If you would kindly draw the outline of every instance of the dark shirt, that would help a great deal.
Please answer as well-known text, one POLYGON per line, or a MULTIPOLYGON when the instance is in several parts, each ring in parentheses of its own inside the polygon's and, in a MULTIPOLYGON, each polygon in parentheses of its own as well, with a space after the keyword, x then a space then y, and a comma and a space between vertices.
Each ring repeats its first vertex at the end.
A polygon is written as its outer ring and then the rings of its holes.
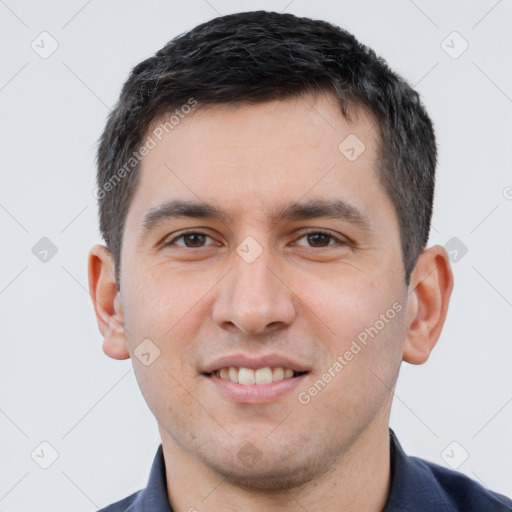
MULTIPOLYGON (((392 430, 390 430, 391 484, 389 497, 383 512, 498 512, 512 511, 512 501, 506 497, 488 490, 464 475, 418 458, 406 455, 392 430)), ((100 512, 173 512, 168 501, 165 466, 161 444, 157 451, 151 470, 147 487, 101 510, 100 512)), ((336 512, 337 508, 334 503, 329 512, 336 512)))

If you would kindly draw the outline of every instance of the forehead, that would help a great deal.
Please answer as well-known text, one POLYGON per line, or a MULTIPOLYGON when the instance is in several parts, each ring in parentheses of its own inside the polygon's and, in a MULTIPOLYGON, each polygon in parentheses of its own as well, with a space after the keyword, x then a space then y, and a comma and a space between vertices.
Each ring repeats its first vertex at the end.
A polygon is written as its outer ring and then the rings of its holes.
POLYGON ((329 94, 309 95, 255 104, 222 104, 197 108, 181 118, 179 122, 162 130, 163 123, 155 123, 148 135, 156 143, 142 161, 140 179, 130 208, 140 217, 164 202, 181 199, 212 204, 223 210, 229 218, 239 218, 246 213, 257 217, 289 204, 314 198, 343 199, 371 217, 377 217, 392 205, 380 185, 377 174, 378 152, 378 138, 375 124, 370 116, 361 111, 352 112, 350 122, 342 116, 337 98, 329 94))

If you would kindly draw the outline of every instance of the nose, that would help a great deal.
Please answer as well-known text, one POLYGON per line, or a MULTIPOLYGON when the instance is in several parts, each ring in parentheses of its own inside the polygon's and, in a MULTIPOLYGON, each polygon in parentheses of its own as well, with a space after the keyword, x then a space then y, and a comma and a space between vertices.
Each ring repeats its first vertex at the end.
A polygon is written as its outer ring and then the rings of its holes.
POLYGON ((264 251, 257 259, 249 263, 235 253, 234 258, 234 268, 221 283, 221 288, 213 306, 213 318, 216 323, 224 328, 232 329, 236 328, 244 333, 254 335, 267 333, 291 324, 296 314, 293 293, 286 283, 268 251, 264 251))

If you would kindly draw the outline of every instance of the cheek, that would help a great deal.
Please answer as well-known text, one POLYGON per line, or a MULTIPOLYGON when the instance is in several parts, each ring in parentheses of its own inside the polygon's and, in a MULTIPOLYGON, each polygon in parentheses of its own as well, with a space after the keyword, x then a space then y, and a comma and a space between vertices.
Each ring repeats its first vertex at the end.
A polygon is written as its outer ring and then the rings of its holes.
POLYGON ((134 368, 137 381, 142 394, 149 408, 157 420, 165 425, 172 425, 173 431, 182 431, 182 437, 193 436, 193 430, 189 426, 195 424, 202 425, 207 424, 209 419, 206 410, 201 407, 197 401, 191 398, 198 395, 194 379, 183 375, 179 370, 172 366, 176 364, 176 357, 169 358, 163 353, 151 365, 146 367, 135 361, 134 368))
MULTIPOLYGON (((348 279, 332 280, 328 283, 310 282, 301 292, 308 316, 317 323, 316 333, 319 344, 319 352, 323 353, 323 367, 319 372, 314 389, 310 389, 315 406, 326 407, 333 403, 340 403, 339 414, 343 414, 361 409, 372 415, 381 406, 393 384, 400 365, 406 330, 406 308, 397 286, 383 280, 378 283, 361 278, 352 281, 348 279)), ((362 413, 355 416, 366 416, 362 413)))
MULTIPOLYGON (((136 377, 142 392, 149 406, 154 413, 162 400, 162 389, 169 399, 165 401, 169 407, 179 399, 184 390, 180 383, 186 386, 189 392, 194 393, 195 379, 195 369, 191 364, 198 331, 206 314, 207 293, 211 285, 206 281, 201 284, 175 273, 157 273, 148 272, 139 274, 125 289, 125 295, 130 298, 124 302, 126 337, 136 377), (141 347, 145 347, 145 353, 149 353, 150 365, 142 355, 141 347), (137 284, 144 283, 144 287, 137 284)), ((181 398, 187 402, 186 397, 181 398)))
POLYGON ((375 338, 377 333, 386 336, 389 331, 396 329, 398 324, 403 321, 402 313, 405 308, 403 301, 396 287, 383 279, 367 278, 359 273, 351 275, 340 273, 340 277, 331 274, 328 278, 318 280, 308 279, 298 291, 297 295, 302 299, 304 316, 319 320, 318 324, 323 337, 330 341, 325 345, 330 349, 331 355, 339 355, 340 351, 346 350, 352 340, 359 339, 363 341, 375 338))
POLYGON ((170 268, 166 269, 164 264, 147 269, 143 263, 139 266, 146 269, 136 274, 126 288, 126 292, 129 296, 125 319, 131 338, 140 337, 153 337, 163 343, 171 339, 178 343, 185 343, 182 336, 176 336, 176 332, 183 331, 185 326, 193 331, 195 323, 203 316, 197 313, 208 299, 208 292, 215 283, 214 277, 203 274, 200 280, 189 272, 180 272, 170 268))
POLYGON ((197 383, 195 369, 190 363, 193 359, 193 353, 198 331, 206 313, 204 309, 207 302, 207 293, 211 285, 207 279, 200 282, 177 272, 165 272, 161 267, 158 271, 149 269, 144 272, 138 272, 125 289, 125 294, 129 296, 125 310, 125 325, 127 329, 127 340, 137 381, 148 406, 157 418, 175 416, 172 410, 178 410, 187 417, 195 413, 194 401, 190 399, 190 394, 195 395, 197 383), (154 345, 150 345, 151 363, 146 365, 139 349, 142 340, 150 340, 154 345))

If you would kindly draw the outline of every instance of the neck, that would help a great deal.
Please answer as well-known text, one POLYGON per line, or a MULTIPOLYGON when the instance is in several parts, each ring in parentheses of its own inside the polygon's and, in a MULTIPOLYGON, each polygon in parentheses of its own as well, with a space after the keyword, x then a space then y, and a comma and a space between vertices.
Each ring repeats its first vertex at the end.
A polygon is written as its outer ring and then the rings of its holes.
POLYGON ((161 431, 164 457, 165 461, 169 501, 174 512, 218 512, 218 510, 233 511, 262 512, 270 510, 281 512, 304 510, 311 512, 334 510, 341 512, 354 512, 362 510, 370 512, 380 512, 384 507, 389 493, 390 481, 390 442, 387 424, 371 425, 354 441, 351 446, 337 461, 328 472, 297 488, 280 492, 264 493, 241 487, 226 480, 182 450, 165 432, 161 431))

